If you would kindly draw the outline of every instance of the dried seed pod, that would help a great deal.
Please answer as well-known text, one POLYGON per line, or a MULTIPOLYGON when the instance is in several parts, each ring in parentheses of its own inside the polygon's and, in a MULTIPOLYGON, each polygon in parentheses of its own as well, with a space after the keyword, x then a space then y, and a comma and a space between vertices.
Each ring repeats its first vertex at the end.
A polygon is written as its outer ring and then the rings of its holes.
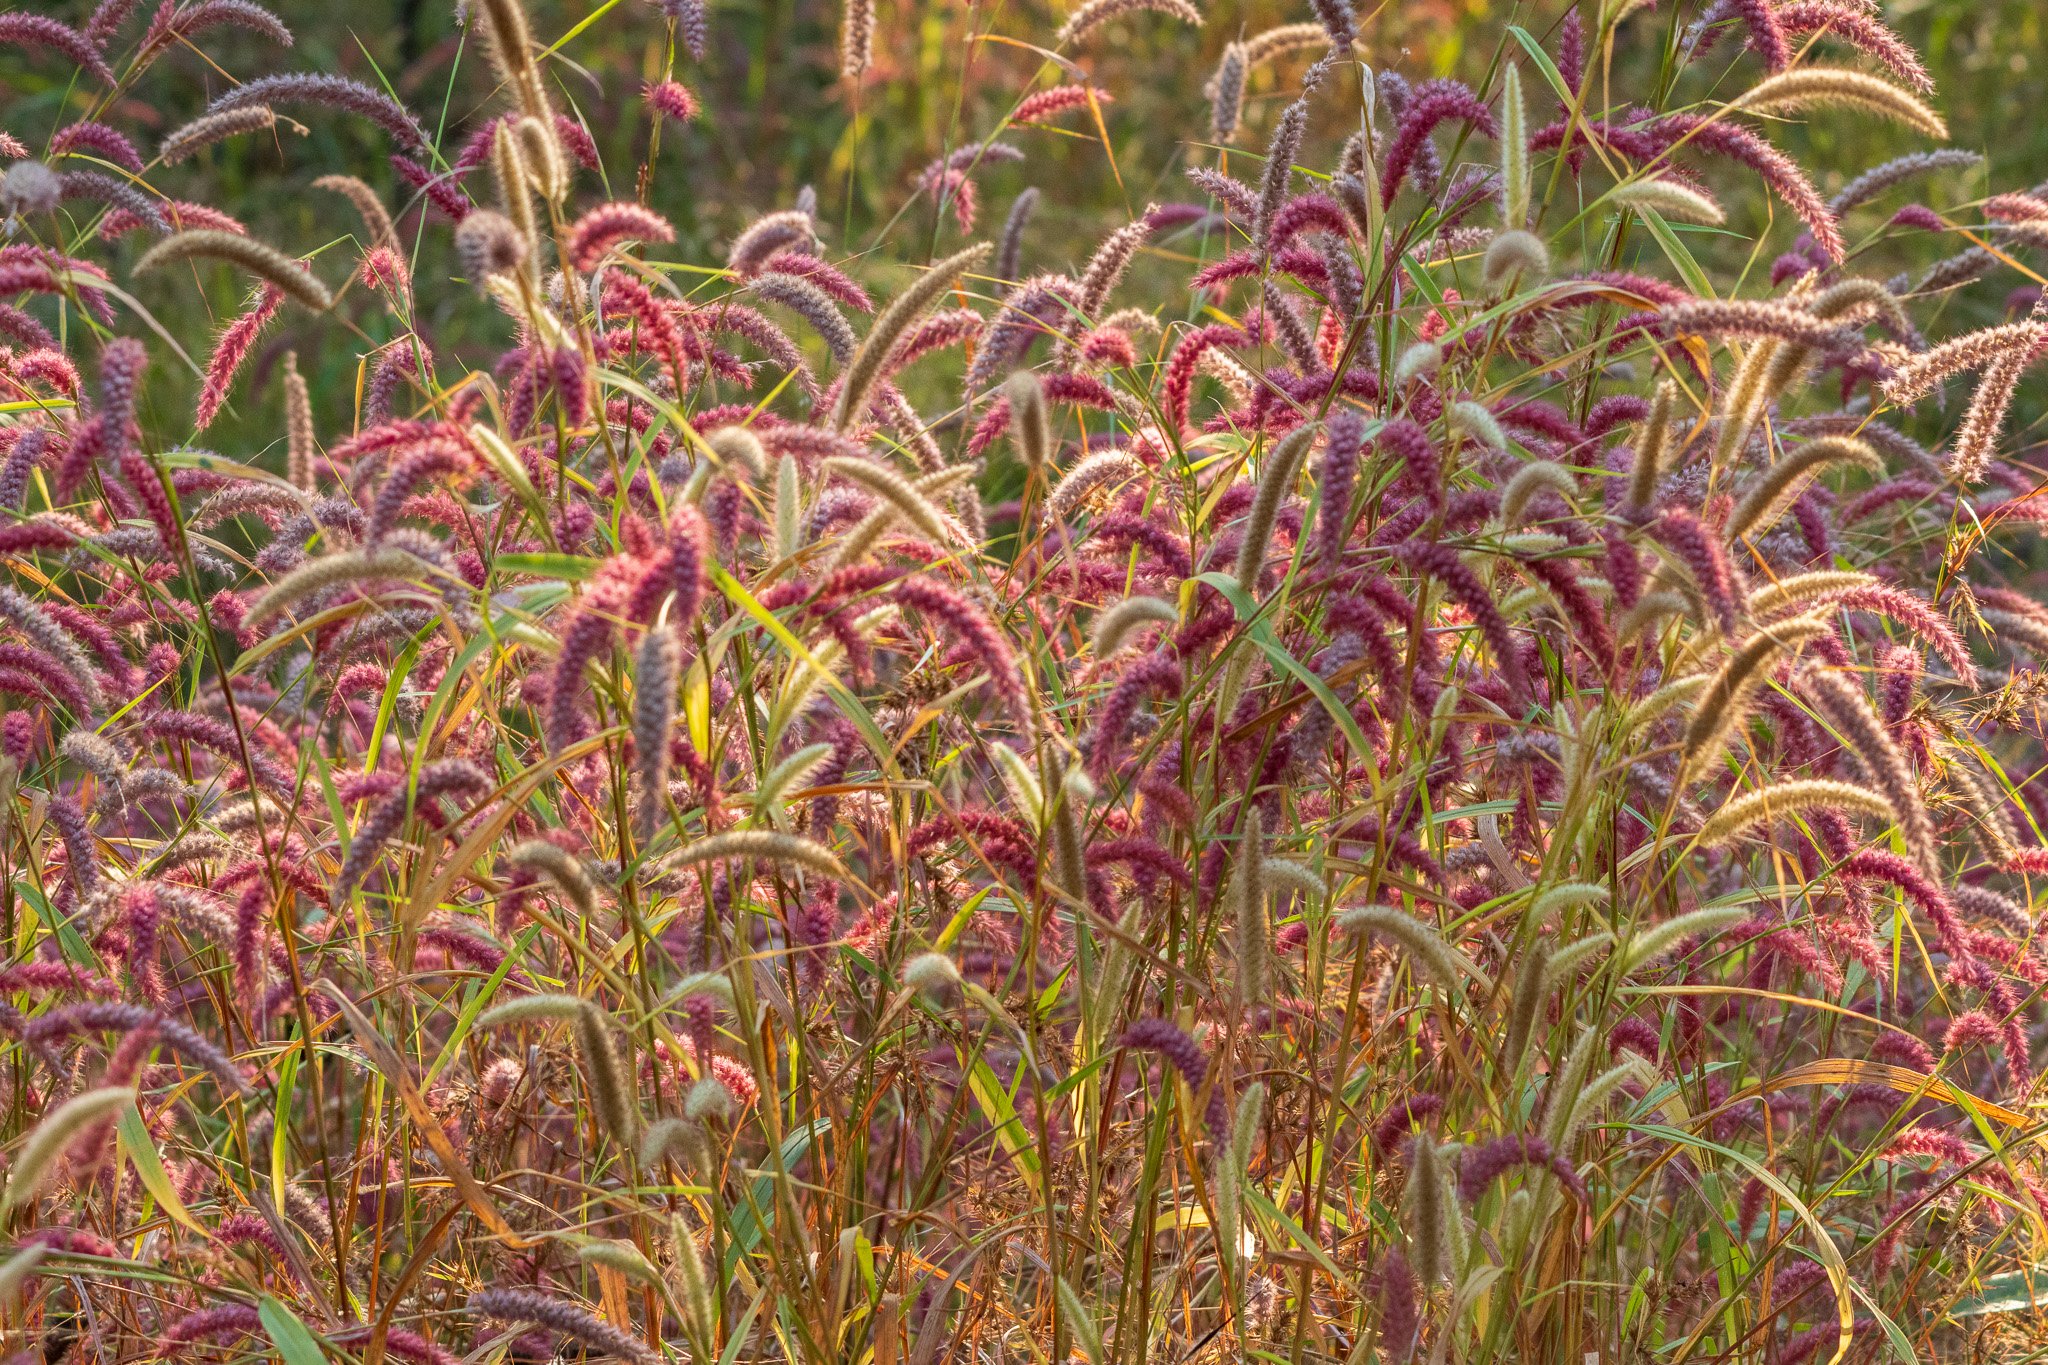
POLYGON ((1682 740, 1681 775, 1687 779, 1701 773, 1720 753, 1728 736, 1749 713, 1751 699, 1766 669, 1791 650, 1833 628, 1825 617, 1817 614, 1764 625, 1730 656, 1705 689, 1682 740))
POLYGON ((314 188, 340 193, 349 200, 363 219, 368 232, 368 248, 382 248, 395 253, 402 253, 402 248, 391 216, 374 190, 358 177, 346 175, 326 175, 312 182, 314 188))
POLYGON ((587 1071, 597 1114, 606 1131, 620 1144, 630 1149, 638 1137, 640 1122, 639 1106, 630 1086, 631 1070, 621 1060, 612 1036, 611 1020, 603 1010, 586 1002, 576 1013, 573 1023, 578 1047, 587 1071))
POLYGON ((513 125, 524 163, 535 187, 547 202, 558 206, 565 201, 571 189, 572 168, 557 136, 552 120, 528 115, 517 120, 513 125))
POLYGON ((1019 193, 1013 202, 1000 237, 993 270, 996 279, 1007 284, 1016 284, 1021 278, 1021 262, 1024 232, 1036 210, 1041 196, 1037 187, 1027 187, 1019 193))
POLYGON ((1216 141, 1227 146, 1232 142, 1242 122, 1246 83, 1251 58, 1243 43, 1234 42, 1226 45, 1215 71, 1204 89, 1211 101, 1212 132, 1216 141))
POLYGON ((1390 907, 1366 906, 1343 911, 1335 919, 1339 932, 1357 936, 1376 934, 1391 938, 1407 950, 1447 992, 1460 995, 1467 981, 1476 982, 1483 991, 1491 988, 1490 978, 1475 962, 1448 945, 1436 931, 1413 916, 1390 907))
POLYGON ((1531 174, 1526 113, 1518 64, 1509 61, 1503 72, 1499 138, 1503 192, 1503 221, 1509 230, 1518 230, 1527 227, 1531 197, 1531 174))
POLYGON ((1173 604, 1156 597, 1137 596, 1118 603, 1102 612, 1096 619, 1092 633, 1092 649, 1098 659, 1107 659, 1123 648, 1133 633, 1149 623, 1170 625, 1178 623, 1181 614, 1173 604))
POLYGON ((842 77, 857 80, 871 65, 876 22, 874 0, 844 0, 840 44, 840 70, 842 77))
POLYGON ((1289 433, 1270 448, 1247 522, 1233 575, 1246 593, 1256 593, 1281 503, 1293 489, 1303 462, 1320 431, 1316 424, 1306 424, 1289 433))
POLYGON ((1664 176, 1652 176, 1626 182, 1615 187, 1607 196, 1609 202, 1628 208, 1650 210, 1666 218, 1691 223, 1717 225, 1725 221, 1726 213, 1716 201, 1700 191, 1675 179, 1664 176))
POLYGON ((1703 847, 1715 847, 1729 842, 1760 823, 1794 817, 1816 809, 1830 809, 1860 813, 1890 824, 1896 817, 1893 806, 1880 793, 1849 783, 1825 779, 1798 779, 1770 784, 1730 800, 1699 830, 1698 839, 1703 847))
POLYGON ((1451 1264, 1448 1222, 1457 1215, 1448 1195, 1448 1183, 1434 1136, 1426 1129, 1412 1138, 1406 1196, 1409 1216, 1407 1230, 1412 1261, 1424 1282, 1433 1284, 1452 1277, 1456 1270, 1451 1264))
POLYGON ((540 239, 538 223, 531 197, 533 175, 514 123, 508 120, 498 124, 493 134, 490 156, 500 204, 506 218, 514 227, 524 246, 523 257, 530 271, 540 255, 540 239))
POLYGON ((509 866, 528 869, 546 878, 566 897, 584 919, 594 918, 597 912, 596 892, 589 875, 579 860, 558 844, 546 839, 532 839, 516 845, 503 855, 509 866))
POLYGON ((286 413, 288 461, 287 471, 290 481, 298 488, 312 490, 315 485, 313 468, 317 449, 312 417, 310 396, 305 380, 298 370, 296 352, 286 352, 284 385, 286 413))
POLYGON ((214 258, 236 264, 316 313, 332 307, 333 294, 298 261, 275 248, 247 236, 220 230, 202 229, 176 233, 160 241, 135 263, 135 272, 144 273, 175 261, 197 258, 214 258))
POLYGON ((59 1159, 82 1133, 125 1106, 136 1103, 137 1092, 133 1087, 113 1086, 86 1091, 62 1103, 43 1117, 11 1164, 4 1200, 0 1202, 0 1211, 10 1211, 33 1199, 52 1174, 59 1159))
POLYGON ((1548 1000, 1550 951, 1540 940, 1524 951, 1517 962, 1515 985, 1501 1057, 1502 1072, 1510 1077, 1518 1074, 1534 1033, 1539 1015, 1548 1000))
POLYGON ((1732 101, 1732 107, 1764 113, 1794 113, 1821 107, 1848 107, 1894 120, 1936 140, 1946 140, 1949 130, 1939 115, 1912 94, 1865 72, 1849 69, 1807 67, 1779 72, 1752 87, 1732 101))
POLYGON ((675 630, 664 624, 648 631, 635 657, 633 731, 636 758, 637 792, 635 837, 643 846, 650 842, 664 813, 670 764, 669 735, 675 716, 681 646, 675 630))
POLYGON ((1063 46, 1084 37, 1101 25, 1124 14, 1149 10, 1169 15, 1195 27, 1200 27, 1203 21, 1201 14, 1188 0, 1087 0, 1072 12, 1055 36, 1057 43, 1063 46))
POLYGON ((1263 872, 1265 860, 1261 819, 1255 806, 1244 814, 1236 856, 1236 870, 1230 895, 1235 912, 1235 948, 1239 997, 1249 1005, 1269 998, 1272 949, 1272 931, 1267 915, 1267 893, 1263 872))
POLYGON ((1626 508, 1630 515, 1639 520, 1647 518, 1652 511, 1666 451, 1671 439, 1671 425, 1678 396, 1677 385, 1664 379, 1657 386, 1637 444, 1629 481, 1626 508))
POLYGON ((529 249, 527 240, 510 218, 493 210, 477 209, 468 214, 456 228, 455 247, 465 275, 480 289, 490 277, 513 275, 522 269, 528 259, 529 249))
POLYGON ((159 159, 166 165, 175 165, 189 158, 203 148, 247 132, 274 128, 278 121, 275 112, 268 105, 255 104, 201 116, 181 126, 165 137, 159 146, 159 159))
POLYGON ((855 346, 848 337, 844 355, 835 346, 835 355, 846 364, 840 394, 833 416, 832 429, 845 432, 865 413, 869 394, 887 371, 888 357, 910 328, 965 274, 986 259, 992 248, 981 242, 933 264, 917 282, 897 296, 876 319, 866 338, 855 346))
POLYGON ((1882 461, 1866 443, 1847 437, 1826 436, 1807 443, 1775 463, 1747 489, 1730 515, 1724 532, 1731 543, 1750 533, 1769 528, 1804 488, 1807 482, 1825 466, 1836 463, 1852 464, 1877 473, 1883 469, 1882 461))

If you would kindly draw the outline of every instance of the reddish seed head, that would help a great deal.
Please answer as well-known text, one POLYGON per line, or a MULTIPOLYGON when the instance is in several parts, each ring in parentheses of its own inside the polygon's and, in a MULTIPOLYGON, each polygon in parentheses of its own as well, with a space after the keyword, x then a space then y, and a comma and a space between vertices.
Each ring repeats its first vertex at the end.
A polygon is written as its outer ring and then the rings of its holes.
POLYGON ((648 84, 644 89, 644 94, 650 105, 660 116, 685 123, 698 117, 701 108, 696 98, 688 88, 673 79, 648 84))
POLYGON ((608 251, 626 241, 669 243, 674 240, 674 230, 665 219, 636 203, 620 202, 600 206, 587 212, 571 226, 568 247, 571 262, 580 272, 594 269, 608 251))
POLYGON ((1382 204, 1389 207, 1438 125, 1450 121, 1464 121, 1490 138, 1498 135, 1492 111, 1467 87, 1452 80, 1435 80, 1418 87, 1399 114, 1399 122, 1385 156, 1382 172, 1382 204))
POLYGON ((1044 122, 1067 110, 1088 107, 1092 101, 1098 106, 1110 103, 1113 97, 1107 90, 1081 85, 1063 85, 1035 92, 1022 100, 1010 117, 1013 124, 1030 124, 1044 122))
MULTIPOLYGON (((1197 1043, 1184 1031, 1170 1021, 1162 1018, 1145 1018, 1131 1025, 1118 1040, 1120 1046, 1159 1053, 1172 1066, 1192 1092, 1199 1094, 1209 1075, 1211 1063, 1197 1043)), ((1222 1143, 1229 1135, 1228 1105, 1218 1084, 1211 1089, 1204 1115, 1204 1126, 1212 1141, 1222 1143)))
POLYGON ((227 400, 230 388, 262 329, 274 317, 284 301, 284 295, 272 286, 263 285, 250 308, 224 329, 206 366, 195 417, 195 428, 202 430, 209 426, 227 400))

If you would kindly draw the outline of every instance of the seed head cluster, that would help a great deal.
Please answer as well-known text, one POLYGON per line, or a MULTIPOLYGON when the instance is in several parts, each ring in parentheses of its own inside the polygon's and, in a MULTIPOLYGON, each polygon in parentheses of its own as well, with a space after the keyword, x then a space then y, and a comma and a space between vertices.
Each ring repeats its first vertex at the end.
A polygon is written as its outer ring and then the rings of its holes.
POLYGON ((1951 147, 1933 75, 1875 5, 1829 0, 1542 7, 1428 61, 1378 40, 1387 15, 1320 0, 1256 27, 1180 0, 976 10, 965 57, 931 40, 952 18, 863 0, 765 41, 818 47, 833 73, 804 96, 848 119, 831 178, 768 204, 681 203, 677 159, 723 155, 734 71, 761 18, 691 0, 588 8, 478 0, 461 34, 386 82, 303 67, 284 19, 252 0, 102 1, 93 12, 0 14, 0 76, 24 95, 0 116, 0 877, 1 1355, 85 1361, 228 1356, 757 1362, 1757 1360, 2018 1358, 2048 1197, 2033 1121, 2048 1014, 2031 887, 2048 868, 2035 430, 2048 324, 2039 293, 2048 199, 1951 147), (1785 128, 1869 122, 1888 160, 1802 165, 1785 128), (1113 163, 1129 194, 1107 223, 1076 202, 1048 147, 1113 163), (1162 100, 1184 105, 1178 168, 1133 166, 1162 100), (308 188, 337 224, 311 237, 290 204, 308 188), (412 108, 444 62, 446 126, 412 108), (871 181, 868 137, 912 151, 871 181), (1132 93, 1115 74, 1154 60, 1160 89, 1132 93))

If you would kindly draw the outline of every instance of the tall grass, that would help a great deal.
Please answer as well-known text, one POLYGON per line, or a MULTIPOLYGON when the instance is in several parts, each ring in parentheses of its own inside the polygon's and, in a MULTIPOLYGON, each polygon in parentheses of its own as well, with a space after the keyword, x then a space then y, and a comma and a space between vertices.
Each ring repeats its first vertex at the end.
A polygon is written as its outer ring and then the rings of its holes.
MULTIPOLYGON (((227 25, 282 43, 283 20, 242 0, 104 4, 82 21, 0 15, 0 43, 85 74, 5 176, 0 431, 0 928, 7 935, 4 1345, 46 1359, 539 1360, 1568 1361, 2028 1358, 2043 1219, 2035 1068, 2043 1016, 2030 879, 2048 872, 2038 714, 2048 617, 2013 569, 2041 520, 2008 411, 2048 345, 2037 275, 2048 189, 1972 199, 1912 52, 1872 13, 1812 0, 1666 13, 1619 4, 1500 29, 1461 81, 1367 64, 1340 1, 1233 43, 1207 99, 1192 171, 1070 269, 1037 246, 1030 210, 982 202, 991 167, 1033 174, 1020 123, 1103 135, 1118 112, 1087 54, 1141 28, 1166 51, 1203 16, 1178 1, 1093 0, 1052 31, 979 33, 1043 49, 1060 78, 907 179, 901 216, 872 243, 839 238, 831 186, 766 206, 715 261, 687 259, 650 197, 718 18, 690 0, 599 13, 661 52, 623 165, 565 111, 560 31, 513 0, 478 0, 456 75, 493 91, 478 116, 441 128, 373 81, 285 70, 229 86, 147 155, 121 124, 227 25), (262 241, 243 204, 182 201, 180 177, 228 141, 338 119, 389 141, 389 165, 317 165, 326 241, 262 241), (1773 140, 1788 119, 1885 121, 1900 158, 1818 179, 1773 140), (226 277, 247 299, 202 356, 185 355, 173 311, 226 277), (229 409, 278 414, 267 442, 215 452, 197 443, 229 409), (263 353, 285 318, 298 350, 356 348, 355 382, 263 353), (487 310, 499 342, 476 357, 436 336, 459 310, 487 310), (1286 62, 1283 107, 1233 100, 1254 66, 1286 62)), ((895 59, 862 5, 847 15, 848 80, 878 80, 895 59)))

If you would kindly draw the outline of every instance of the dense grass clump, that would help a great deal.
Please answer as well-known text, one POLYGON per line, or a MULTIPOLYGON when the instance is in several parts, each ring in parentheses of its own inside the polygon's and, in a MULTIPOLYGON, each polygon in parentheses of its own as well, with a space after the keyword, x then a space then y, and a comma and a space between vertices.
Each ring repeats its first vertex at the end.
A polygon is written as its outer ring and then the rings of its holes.
MULTIPOLYGON (((0 278, 0 850, 6 1166, 0 1318, 13 1359, 836 1361, 1800 1361, 2023 1358, 2047 1213, 2037 1081, 2048 976, 2030 886, 2048 871, 2040 698, 2048 616, 2015 573, 2040 481, 2006 419, 2048 345, 2038 280, 2048 187, 1967 201, 1927 72, 1874 11, 1832 0, 1579 8, 1504 30, 1459 79, 1375 67, 1343 0, 1234 41, 1189 112, 1213 123, 1184 180, 1070 266, 1036 247, 1059 184, 983 205, 991 168, 1032 169, 1020 127, 1107 138, 1116 92, 1089 83, 1091 46, 1205 21, 1186 0, 1087 0, 1054 32, 988 34, 1054 54, 1004 118, 923 167, 880 244, 838 243, 819 193, 763 209, 715 261, 676 261, 677 226, 653 207, 662 135, 705 114, 687 81, 719 17, 694 0, 600 12, 649 34, 636 164, 609 167, 561 99, 561 42, 516 0, 475 0, 464 51, 488 60, 487 105, 440 128, 386 88, 335 73, 241 71, 147 150, 123 121, 223 34, 289 47, 285 20, 247 0, 106 0, 90 16, 0 15, 10 56, 77 68, 57 122, 8 117, 0 278), (224 145, 332 119, 361 124, 389 161, 306 168, 346 231, 315 249, 251 234, 245 205, 178 197, 224 145), (1899 156, 1818 179, 1773 141, 1788 119, 1884 121, 1899 156), (180 347, 176 313, 225 277, 249 293, 201 356, 180 347), (272 439, 215 452, 197 444, 236 407, 272 439), (1290 100, 1248 108, 1247 80, 1281 64, 1290 100), (1768 248, 1714 228, 1765 222, 1768 248)), ((874 7, 850 0, 839 52, 854 83, 878 60, 874 7)))

